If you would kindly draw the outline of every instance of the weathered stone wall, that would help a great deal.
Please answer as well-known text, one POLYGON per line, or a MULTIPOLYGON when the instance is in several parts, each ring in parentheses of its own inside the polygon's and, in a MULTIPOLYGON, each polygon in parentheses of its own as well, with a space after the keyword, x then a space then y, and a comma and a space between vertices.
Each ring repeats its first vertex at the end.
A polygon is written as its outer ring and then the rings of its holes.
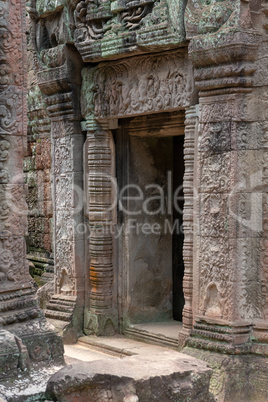
POLYGON ((37 85, 36 70, 34 64, 34 55, 31 47, 30 32, 31 31, 29 15, 27 18, 27 35, 28 39, 27 48, 28 78, 28 95, 27 99, 28 107, 28 116, 27 147, 24 158, 24 174, 27 190, 26 200, 28 207, 28 226, 27 249, 27 258, 32 263, 30 269, 32 275, 37 275, 37 281, 41 284, 54 277, 53 272, 53 212, 51 186, 51 150, 50 127, 50 120, 47 114, 45 102, 43 97, 37 85), (41 282, 39 276, 45 273, 41 282))
POLYGON ((119 177, 115 167, 115 157, 117 150, 112 131, 121 125, 124 118, 134 118, 183 110, 185 114, 185 160, 183 225, 185 233, 183 251, 185 270, 183 289, 185 300, 183 315, 183 330, 178 334, 182 345, 185 341, 194 348, 217 351, 220 356, 227 354, 268 354, 267 315, 267 111, 267 2, 260 0, 209 1, 198 0, 131 2, 126 1, 66 2, 56 0, 48 2, 32 1, 33 35, 39 87, 46 98, 51 125, 54 164, 53 171, 54 178, 55 250, 56 282, 53 315, 70 322, 73 315, 59 312, 61 304, 73 301, 80 308, 80 324, 87 334, 106 335, 120 329, 121 314, 120 297, 124 298, 119 282, 126 283, 127 271, 118 269, 118 252, 125 248, 117 243, 114 235, 118 222, 114 200, 115 194, 111 182, 119 177), (84 192, 84 206, 78 211, 77 187, 84 192), (83 164, 81 159, 84 139, 79 124, 86 133, 83 164), (82 325, 82 310, 84 306, 85 312, 82 325), (83 227, 83 233, 76 230, 83 227))
POLYGON ((25 178, 28 188, 28 193, 26 199, 29 208, 28 219, 28 253, 31 255, 49 257, 52 251, 52 220, 53 214, 51 192, 51 143, 50 138, 39 138, 35 139, 32 135, 27 137, 28 154, 24 159, 24 166, 25 178))
POLYGON ((0 172, 0 209, 1 213, 0 228, 0 322, 0 377, 14 377, 19 370, 24 370, 28 365, 29 361, 41 362, 56 359, 62 359, 63 349, 61 340, 53 331, 46 321, 42 312, 39 308, 35 291, 29 273, 29 265, 26 258, 25 236, 27 232, 27 206, 25 200, 25 187, 23 177, 23 157, 25 153, 27 128, 27 75, 25 25, 25 1, 0 2, 1 29, 0 34, 1 77, 0 84, 0 172))

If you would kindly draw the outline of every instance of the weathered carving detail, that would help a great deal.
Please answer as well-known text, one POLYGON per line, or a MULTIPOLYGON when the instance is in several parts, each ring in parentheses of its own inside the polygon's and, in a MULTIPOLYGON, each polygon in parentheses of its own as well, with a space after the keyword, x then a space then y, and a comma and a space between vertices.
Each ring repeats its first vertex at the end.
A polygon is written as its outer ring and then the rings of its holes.
POLYGON ((142 20, 147 15, 151 12, 154 2, 149 0, 141 2, 139 2, 141 3, 133 6, 131 2, 132 1, 126 2, 126 8, 120 14, 120 20, 123 25, 126 29, 129 29, 129 31, 134 30, 139 28, 142 20))
MULTIPOLYGON (((27 91, 25 75, 26 71, 26 56, 25 19, 23 11, 24 3, 19 1, 0 1, 0 80, 1 84, 0 91, 0 224, 0 306, 1 315, 0 327, 4 326, 5 330, 0 332, 14 336, 1 336, 0 355, 1 376, 16 375, 17 370, 26 368, 26 355, 31 357, 32 347, 28 342, 35 337, 45 345, 48 337, 59 345, 59 351, 53 357, 62 358, 62 342, 51 330, 38 307, 37 299, 30 280, 29 269, 26 259, 25 235, 27 228, 27 209, 25 201, 25 191, 22 171, 27 123, 27 102, 26 95, 27 91), (13 339, 17 344, 17 350, 10 350, 9 343, 13 339), (12 366, 14 362, 14 352, 21 362, 21 365, 18 361, 14 371, 12 366), (3 358, 6 352, 9 355, 7 359, 3 358)), ((50 345, 48 348, 48 356, 40 356, 40 361, 46 360, 52 357, 50 345)))
POLYGON ((90 0, 82 1, 78 3, 74 12, 74 18, 76 25, 76 29, 75 38, 78 43, 84 40, 94 41, 95 40, 101 39, 106 31, 111 28, 111 23, 108 23, 112 16, 111 10, 110 1, 100 1, 94 2, 90 0))
POLYGON ((200 167, 199 185, 200 191, 205 192, 216 192, 216 193, 230 190, 231 186, 234 182, 233 174, 229 176, 230 169, 234 162, 234 156, 230 153, 223 153, 221 154, 215 154, 208 157, 204 159, 202 153, 200 156, 200 167))
POLYGON ((96 119, 115 118, 156 112, 160 110, 164 110, 169 111, 188 106, 192 90, 192 84, 188 67, 187 59, 183 58, 183 52, 178 51, 153 57, 140 57, 130 62, 127 60, 111 64, 101 65, 97 69, 93 70, 86 68, 83 73, 83 94, 82 99, 86 99, 84 106, 84 114, 88 116, 94 114, 96 119), (92 92, 86 100, 89 85, 92 87, 92 92), (91 100, 95 106, 93 112, 91 100))
POLYGON ((74 14, 76 28, 74 34, 75 44, 82 56, 84 61, 93 61, 106 57, 112 57, 117 54, 127 54, 129 48, 136 49, 140 52, 144 51, 142 47, 149 46, 151 50, 156 51, 160 45, 164 50, 167 46, 178 44, 184 40, 185 36, 183 20, 183 15, 186 1, 182 0, 174 2, 147 0, 133 1, 123 0, 95 2, 87 0, 78 2, 74 14))
MULTIPOLYGON (((221 0, 217 1, 209 0, 205 1, 199 0, 191 0, 187 2, 186 15, 186 19, 187 35, 189 38, 196 35, 201 34, 212 33, 217 31, 224 26, 229 19, 233 12, 235 8, 235 1, 229 1, 221 0)), ((230 26, 230 20, 229 23, 230 26)))
POLYGON ((75 329, 81 330, 82 320, 82 308, 84 301, 84 269, 83 190, 82 154, 83 144, 83 137, 79 123, 81 118, 79 97, 81 80, 80 74, 81 66, 81 60, 73 46, 72 31, 72 14, 75 4, 66 5, 60 2, 51 2, 30 10, 32 20, 32 45, 35 52, 35 63, 39 88, 45 97, 46 109, 51 123, 53 179, 54 244, 55 266, 55 294, 47 305, 46 316, 59 320, 66 321, 64 336, 70 343, 69 335, 75 343, 75 329))
POLYGON ((196 320, 189 344, 197 347, 212 348, 209 339, 213 340, 214 347, 232 354, 238 342, 249 342, 250 327, 249 322, 262 317, 262 299, 260 274, 258 266, 261 257, 263 202, 264 179, 263 168, 264 125, 258 109, 262 110, 261 95, 257 101, 252 88, 256 80, 255 73, 260 81, 262 77, 260 65, 256 69, 256 61, 260 39, 259 31, 253 29, 252 21, 256 16, 258 6, 250 2, 213 2, 189 1, 187 7, 186 28, 188 38, 192 38, 188 49, 195 68, 194 74, 200 97, 200 108, 197 164, 198 182, 197 218, 198 226, 197 248, 198 252, 198 282, 199 295, 196 304, 196 320), (223 328, 226 323, 229 327, 223 328))

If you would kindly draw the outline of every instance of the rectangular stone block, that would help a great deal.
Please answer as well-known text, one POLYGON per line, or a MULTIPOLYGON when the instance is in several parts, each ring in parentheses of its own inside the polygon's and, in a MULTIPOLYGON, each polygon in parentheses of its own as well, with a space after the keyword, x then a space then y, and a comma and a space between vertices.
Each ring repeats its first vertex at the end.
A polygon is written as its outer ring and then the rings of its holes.
POLYGON ((198 278, 199 286, 198 306, 199 313, 212 318, 228 319, 231 320, 236 312, 236 308, 234 302, 234 297, 237 279, 236 276, 236 261, 235 254, 237 249, 236 240, 226 238, 200 237, 199 242, 198 265, 199 269, 198 278))
POLYGON ((83 172, 83 158, 80 157, 83 151, 84 136, 82 134, 78 135, 66 136, 60 138, 56 138, 53 140, 54 158, 54 174, 57 175, 68 173, 79 172, 83 172))
POLYGON ((235 163, 236 157, 236 152, 229 152, 214 154, 207 156, 204 152, 199 152, 198 180, 198 184, 199 192, 206 193, 217 193, 230 192, 235 185, 235 175, 236 167, 235 163))
POLYGON ((98 362, 82 363, 70 366, 61 370, 50 378, 47 388, 47 395, 60 401, 64 401, 66 397, 68 398, 75 398, 79 395, 80 402, 94 402, 100 399, 102 402, 115 401, 146 401, 157 402, 161 401, 170 402, 178 401, 185 402, 200 402, 209 399, 209 382, 212 372, 205 363, 183 354, 168 351, 150 356, 151 355, 125 357, 122 361, 107 359, 98 362))
POLYGON ((23 185, 19 184, 0 184, 0 206, 1 204, 0 213, 0 232, 8 231, 11 235, 22 236, 27 233, 27 217, 28 209, 27 205, 25 201, 25 189, 23 185))
POLYGON ((76 209, 77 211, 82 210, 83 206, 83 177, 82 173, 65 173, 55 177, 54 190, 54 194, 55 206, 56 210, 61 209, 76 209))

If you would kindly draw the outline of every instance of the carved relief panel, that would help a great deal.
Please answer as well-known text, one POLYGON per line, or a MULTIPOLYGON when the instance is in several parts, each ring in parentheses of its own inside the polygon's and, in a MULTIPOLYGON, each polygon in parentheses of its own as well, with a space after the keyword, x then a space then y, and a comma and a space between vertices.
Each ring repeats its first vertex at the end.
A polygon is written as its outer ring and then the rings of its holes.
POLYGON ((128 60, 112 63, 100 64, 96 69, 86 68, 83 70, 82 103, 83 113, 89 119, 90 116, 100 121, 107 118, 117 118, 158 112, 163 111, 170 111, 186 107, 189 105, 193 90, 193 84, 190 64, 184 51, 175 51, 157 56, 143 56, 128 60))

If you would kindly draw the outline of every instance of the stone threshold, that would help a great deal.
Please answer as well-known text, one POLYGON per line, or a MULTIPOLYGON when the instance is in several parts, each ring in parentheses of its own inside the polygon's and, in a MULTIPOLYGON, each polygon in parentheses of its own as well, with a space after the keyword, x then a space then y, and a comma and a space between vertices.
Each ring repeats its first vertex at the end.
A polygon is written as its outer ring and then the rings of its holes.
POLYGON ((91 350, 97 351, 109 355, 121 358, 129 356, 138 355, 148 354, 153 353, 161 353, 169 348, 150 344, 129 338, 123 335, 118 335, 107 337, 103 336, 99 337, 92 335, 89 336, 83 336, 78 339, 78 344, 87 348, 91 350))
POLYGON ((182 323, 174 320, 170 320, 170 321, 154 323, 134 324, 130 326, 124 330, 124 335, 132 339, 144 342, 177 350, 179 346, 178 341, 178 337, 179 333, 182 329, 182 323))

